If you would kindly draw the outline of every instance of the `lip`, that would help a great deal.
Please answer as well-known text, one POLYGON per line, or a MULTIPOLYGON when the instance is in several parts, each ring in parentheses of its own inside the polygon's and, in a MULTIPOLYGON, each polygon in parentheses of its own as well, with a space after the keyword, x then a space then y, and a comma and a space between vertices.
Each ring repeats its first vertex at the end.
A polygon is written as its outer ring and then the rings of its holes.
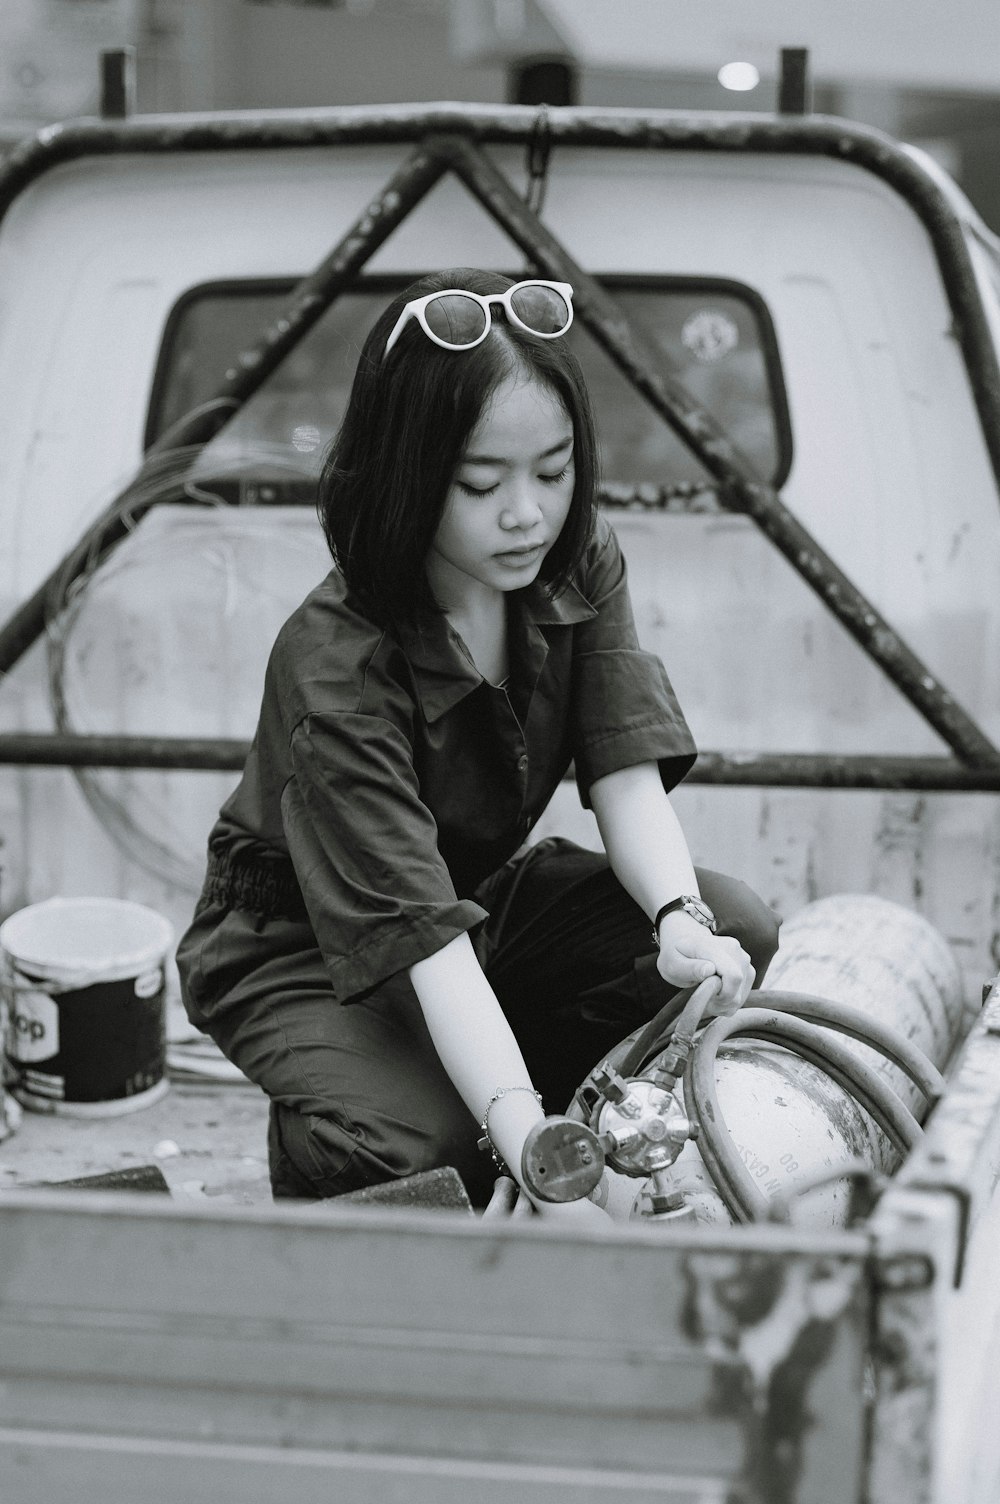
POLYGON ((497 560, 512 567, 524 567, 536 561, 543 555, 544 545, 540 543, 528 548, 507 550, 493 555, 497 560))

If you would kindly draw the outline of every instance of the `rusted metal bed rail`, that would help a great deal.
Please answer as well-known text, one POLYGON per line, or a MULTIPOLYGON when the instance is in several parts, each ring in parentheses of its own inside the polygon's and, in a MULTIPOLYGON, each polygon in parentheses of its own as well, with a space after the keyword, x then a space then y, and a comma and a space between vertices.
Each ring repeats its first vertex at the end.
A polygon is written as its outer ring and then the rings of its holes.
MULTIPOLYGON (((534 110, 449 108, 434 110, 323 112, 314 117, 233 117, 54 128, 14 155, 0 178, 0 216, 23 186, 57 162, 91 153, 202 150, 419 140, 418 146, 319 267, 296 287, 283 314, 233 363, 216 395, 173 429, 169 442, 190 445, 190 461, 223 428, 446 171, 452 171, 541 272, 573 282, 581 322, 650 405, 690 449, 716 483, 722 505, 748 515, 953 752, 956 759, 704 755, 691 781, 841 788, 893 787, 992 792, 1000 788, 1000 751, 784 505, 774 489, 759 479, 713 417, 689 396, 660 350, 648 344, 595 279, 579 267, 480 147, 485 140, 530 144, 537 120, 534 110)), ((767 120, 751 117, 680 117, 661 113, 549 111, 545 121, 553 144, 814 153, 838 156, 880 174, 908 197, 926 224, 940 262, 995 472, 1000 479, 1000 382, 995 352, 981 328, 973 268, 954 214, 941 192, 889 138, 843 122, 767 120)), ((0 761, 140 767, 240 767, 245 745, 232 741, 30 734, 0 736, 0 761)), ((162 440, 131 483, 0 631, 0 675, 10 669, 43 631, 52 602, 152 504, 146 479, 162 455, 162 440)))
MULTIPOLYGON (((940 793, 954 792, 991 794, 1000 792, 1000 769, 971 769, 951 758, 872 755, 784 754, 729 755, 703 751, 685 780, 687 784, 801 788, 824 790, 871 790, 940 793)), ((51 767, 91 767, 204 771, 237 771, 243 768, 250 743, 235 738, 193 738, 17 732, 0 734, 0 765, 51 767)))

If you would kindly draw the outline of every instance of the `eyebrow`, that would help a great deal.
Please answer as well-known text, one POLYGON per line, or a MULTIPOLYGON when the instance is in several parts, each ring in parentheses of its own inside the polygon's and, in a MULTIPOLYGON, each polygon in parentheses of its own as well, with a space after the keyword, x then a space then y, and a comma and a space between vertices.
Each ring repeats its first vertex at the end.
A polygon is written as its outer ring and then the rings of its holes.
MULTIPOLYGON (((507 458, 472 454, 465 454, 459 463, 466 465, 487 465, 502 466, 508 463, 507 458)), ((574 436, 571 432, 563 439, 549 448, 536 458, 538 462, 551 458, 573 444, 574 436)))

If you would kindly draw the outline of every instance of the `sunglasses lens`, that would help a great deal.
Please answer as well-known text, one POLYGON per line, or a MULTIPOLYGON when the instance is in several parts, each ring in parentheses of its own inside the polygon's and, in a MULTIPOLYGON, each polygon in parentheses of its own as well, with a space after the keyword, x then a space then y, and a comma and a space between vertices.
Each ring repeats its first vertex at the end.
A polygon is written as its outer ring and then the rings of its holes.
POLYGON ((473 343, 484 334, 488 316, 482 305, 473 299, 460 294, 449 293, 438 296, 426 305, 424 313, 428 326, 439 339, 452 346, 461 347, 473 343))
POLYGON ((543 334, 558 334, 567 329, 571 321, 571 312, 567 300, 554 288, 542 285, 529 285, 518 289, 512 294, 510 307, 518 319, 531 330, 543 334))

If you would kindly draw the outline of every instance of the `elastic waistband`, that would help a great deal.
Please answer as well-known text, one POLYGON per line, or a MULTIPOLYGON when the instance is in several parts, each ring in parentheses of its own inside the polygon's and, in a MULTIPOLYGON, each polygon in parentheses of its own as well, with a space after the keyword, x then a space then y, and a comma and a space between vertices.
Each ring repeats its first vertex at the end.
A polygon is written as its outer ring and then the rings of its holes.
POLYGON ((276 853, 263 854, 249 850, 236 848, 209 852, 207 872, 202 896, 204 901, 215 902, 267 919, 274 918, 308 922, 308 914, 291 860, 276 853))

